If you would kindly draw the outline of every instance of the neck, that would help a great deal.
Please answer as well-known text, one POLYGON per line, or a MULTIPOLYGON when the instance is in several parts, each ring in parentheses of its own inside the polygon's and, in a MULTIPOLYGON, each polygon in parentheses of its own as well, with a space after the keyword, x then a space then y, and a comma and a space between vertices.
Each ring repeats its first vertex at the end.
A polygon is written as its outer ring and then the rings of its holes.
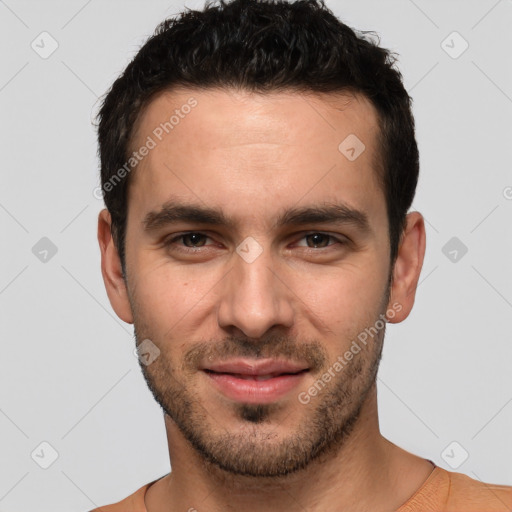
POLYGON ((304 469, 283 477, 275 478, 259 478, 229 474, 210 463, 206 463, 184 438, 170 417, 165 418, 172 472, 149 488, 145 499, 148 512, 173 512, 179 510, 196 510, 200 512, 218 512, 222 511, 273 512, 296 509, 317 512, 328 510, 348 512, 360 512, 367 509, 376 512, 387 512, 395 510, 407 500, 425 480, 433 469, 430 463, 403 450, 384 438, 379 431, 376 390, 375 385, 363 405, 360 415, 349 436, 345 438, 342 445, 312 462, 304 469))

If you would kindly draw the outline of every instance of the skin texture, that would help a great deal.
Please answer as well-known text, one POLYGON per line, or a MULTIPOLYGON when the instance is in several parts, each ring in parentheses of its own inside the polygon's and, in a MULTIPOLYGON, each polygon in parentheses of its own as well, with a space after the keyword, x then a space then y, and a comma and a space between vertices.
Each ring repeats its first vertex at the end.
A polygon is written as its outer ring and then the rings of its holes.
POLYGON ((379 432, 375 379, 383 344, 386 323, 377 321, 385 317, 392 323, 402 322, 411 312, 425 251, 424 219, 418 211, 409 213, 397 260, 391 270, 386 206, 373 163, 378 159, 376 111, 368 100, 361 95, 278 93, 260 95, 243 91, 180 89, 155 96, 139 120, 131 145, 137 150, 151 137, 157 142, 130 177, 126 242, 126 283, 122 276, 119 258, 110 234, 110 215, 105 209, 99 215, 98 238, 102 255, 102 272, 109 299, 119 318, 134 325, 137 344, 148 338, 161 352, 150 365, 140 364, 146 381, 164 412, 172 473, 155 483, 146 494, 147 512, 197 509, 201 511, 269 511, 296 510, 393 511, 405 502, 432 472, 432 465, 389 442, 379 432), (291 392, 269 404, 242 403, 223 396, 200 368, 204 364, 234 357, 273 358, 302 363, 310 369, 291 392), (353 224, 315 223, 274 227, 279 215, 286 209, 342 202, 366 214, 370 229, 366 233, 353 224), (234 222, 232 226, 213 226, 195 222, 178 222, 145 232, 143 221, 149 212, 157 212, 169 200, 219 209, 234 222), (331 370, 365 329, 383 325, 338 372, 331 370), (155 129, 192 98, 198 104, 158 140, 155 129), (351 133, 365 144, 365 150, 352 162, 337 147, 351 133), (249 263, 236 250, 248 236, 256 240, 262 253, 249 263), (299 400, 330 368, 333 375, 307 403, 299 400), (194 237, 176 238, 186 232, 199 233, 194 237))

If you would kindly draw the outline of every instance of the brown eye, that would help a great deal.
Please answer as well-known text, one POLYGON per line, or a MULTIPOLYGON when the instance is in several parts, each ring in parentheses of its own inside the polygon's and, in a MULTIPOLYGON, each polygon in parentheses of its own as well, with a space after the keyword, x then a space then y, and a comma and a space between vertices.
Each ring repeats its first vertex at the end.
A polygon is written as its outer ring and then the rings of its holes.
POLYGON ((306 235, 306 239, 311 242, 311 243, 316 249, 318 246, 325 247, 328 245, 328 242, 332 237, 328 235, 320 233, 316 233, 314 234, 306 235))
POLYGON ((344 245, 345 241, 340 237, 336 237, 332 235, 326 233, 318 232, 310 233, 304 235, 301 240, 303 240, 307 243, 304 244, 300 243, 297 245, 311 249, 321 249, 329 247, 337 244, 344 245))
POLYGON ((184 245, 188 247, 195 247, 199 246, 200 247, 204 246, 205 239, 207 239, 206 235, 204 235, 200 233, 190 233, 182 235, 178 238, 180 238, 184 241, 184 245), (187 242, 188 240, 190 243, 189 245, 187 242))
POLYGON ((198 232, 187 232, 189 233, 184 233, 170 237, 163 243, 165 247, 174 250, 178 250, 185 251, 190 250, 199 249, 203 247, 207 247, 206 241, 210 239, 206 234, 198 232))

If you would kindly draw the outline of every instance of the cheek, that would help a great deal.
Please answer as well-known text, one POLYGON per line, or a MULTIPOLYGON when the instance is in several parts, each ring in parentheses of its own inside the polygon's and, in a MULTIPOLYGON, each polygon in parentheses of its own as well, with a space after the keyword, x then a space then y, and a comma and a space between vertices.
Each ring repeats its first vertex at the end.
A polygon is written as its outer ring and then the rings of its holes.
POLYGON ((378 309, 382 300, 383 276, 371 272, 369 265, 353 266, 329 270, 325 275, 316 274, 314 278, 297 281, 297 293, 309 311, 323 327, 332 331, 338 336, 344 337, 357 331, 360 327, 373 319, 374 315, 378 314, 378 309))
POLYGON ((367 305, 373 301, 377 294, 381 292, 382 287, 380 283, 381 277, 377 271, 373 272, 370 262, 364 262, 353 264, 347 264, 337 268, 332 268, 326 271, 325 275, 316 275, 315 279, 310 281, 308 285, 308 295, 313 301, 315 299, 329 309, 343 307, 344 310, 354 311, 358 304, 367 305))
POLYGON ((133 286, 137 307, 146 322, 151 321, 152 325, 170 328, 176 325, 181 329, 188 321, 202 312, 202 306, 209 302, 208 297, 214 293, 214 285, 217 280, 213 278, 213 272, 195 271, 189 266, 172 266, 167 260, 162 263, 158 262, 140 266, 137 272, 137 277, 133 286), (177 322, 181 322, 179 327, 177 322))
POLYGON ((169 312, 172 311, 174 315, 180 307, 181 285, 176 279, 172 279, 170 272, 166 272, 162 266, 159 267, 152 266, 148 267, 139 267, 135 273, 137 278, 131 280, 132 293, 136 300, 136 304, 139 314, 143 316, 146 321, 150 320, 159 324, 162 320, 169 319, 169 312))

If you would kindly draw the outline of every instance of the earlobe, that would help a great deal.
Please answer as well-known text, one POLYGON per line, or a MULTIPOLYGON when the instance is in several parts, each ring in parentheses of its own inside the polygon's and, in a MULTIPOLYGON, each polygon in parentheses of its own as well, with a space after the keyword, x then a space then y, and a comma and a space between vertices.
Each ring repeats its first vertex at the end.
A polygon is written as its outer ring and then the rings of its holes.
POLYGON ((406 219, 407 223, 403 234, 395 264, 393 270, 393 279, 388 306, 388 310, 396 303, 401 304, 401 309, 397 311, 394 317, 387 320, 391 323, 398 323, 404 320, 410 313, 414 304, 416 290, 423 263, 426 245, 426 239, 424 221, 423 216, 418 212, 412 212, 407 215, 406 219))
POLYGON ((111 304, 118 317, 127 323, 133 324, 133 318, 129 299, 125 281, 123 277, 121 264, 118 252, 111 234, 111 216, 107 209, 103 209, 99 214, 98 219, 98 241, 101 253, 101 270, 107 294, 111 304))

